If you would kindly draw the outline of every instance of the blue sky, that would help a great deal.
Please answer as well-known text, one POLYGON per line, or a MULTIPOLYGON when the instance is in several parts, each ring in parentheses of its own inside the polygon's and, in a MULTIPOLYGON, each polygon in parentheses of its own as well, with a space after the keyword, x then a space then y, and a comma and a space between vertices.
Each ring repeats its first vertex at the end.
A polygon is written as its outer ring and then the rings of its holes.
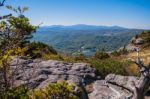
MULTIPOLYGON (((6 4, 14 6, 29 6, 29 11, 25 14, 31 19, 31 23, 37 25, 43 22, 43 25, 68 25, 81 24, 100 25, 105 25, 110 26, 115 25, 132 28, 137 28, 150 29, 150 0, 7 0, 6 4)), ((2 15, 3 14, 8 13, 8 11, 1 8, 0 10, 2 15)))

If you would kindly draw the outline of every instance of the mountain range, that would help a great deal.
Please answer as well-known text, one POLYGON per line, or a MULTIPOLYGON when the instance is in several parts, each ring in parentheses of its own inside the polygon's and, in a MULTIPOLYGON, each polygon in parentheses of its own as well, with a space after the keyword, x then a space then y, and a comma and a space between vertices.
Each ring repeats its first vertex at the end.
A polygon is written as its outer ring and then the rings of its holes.
POLYGON ((77 25, 66 26, 60 25, 44 26, 39 28, 35 34, 33 36, 32 41, 38 41, 43 42, 49 45, 49 46, 53 46, 58 52, 72 55, 79 51, 86 55, 93 55, 96 51, 103 50, 108 51, 112 51, 116 50, 121 47, 127 44, 131 39, 133 37, 137 34, 141 33, 144 30, 140 29, 131 29, 118 26, 101 26, 89 25, 79 24, 77 25))

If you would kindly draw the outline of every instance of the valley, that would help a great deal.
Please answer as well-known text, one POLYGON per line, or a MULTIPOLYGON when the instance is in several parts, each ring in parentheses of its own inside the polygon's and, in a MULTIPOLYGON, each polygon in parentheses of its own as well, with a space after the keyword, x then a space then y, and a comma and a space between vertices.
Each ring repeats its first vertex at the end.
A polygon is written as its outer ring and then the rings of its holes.
POLYGON ((93 55, 96 51, 100 51, 105 50, 103 51, 111 52, 118 49, 123 46, 127 44, 131 39, 133 37, 137 34, 141 33, 144 30, 138 29, 129 29, 117 26, 101 26, 83 25, 64 26, 54 25, 56 26, 47 26, 39 28, 37 32, 33 36, 32 41, 39 41, 48 44, 48 45, 53 47, 60 53, 72 55, 76 55, 78 53, 82 53, 87 56, 89 56, 93 55))

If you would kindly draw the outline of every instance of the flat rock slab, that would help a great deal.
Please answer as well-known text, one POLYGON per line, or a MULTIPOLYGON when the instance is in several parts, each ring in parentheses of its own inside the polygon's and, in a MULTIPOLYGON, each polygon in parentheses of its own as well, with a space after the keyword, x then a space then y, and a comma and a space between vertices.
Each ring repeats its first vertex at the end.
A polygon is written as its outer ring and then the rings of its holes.
POLYGON ((17 86, 19 86, 23 84, 23 83, 31 87, 32 88, 42 88, 46 86, 50 83, 54 83, 58 81, 59 80, 65 80, 71 83, 74 83, 80 86, 83 86, 91 82, 92 82, 97 79, 96 72, 97 71, 93 68, 91 68, 89 64, 85 63, 72 63, 59 61, 51 60, 39 60, 41 59, 35 60, 28 60, 16 58, 16 59, 13 60, 11 64, 12 69, 15 70, 15 77, 14 84, 17 86))

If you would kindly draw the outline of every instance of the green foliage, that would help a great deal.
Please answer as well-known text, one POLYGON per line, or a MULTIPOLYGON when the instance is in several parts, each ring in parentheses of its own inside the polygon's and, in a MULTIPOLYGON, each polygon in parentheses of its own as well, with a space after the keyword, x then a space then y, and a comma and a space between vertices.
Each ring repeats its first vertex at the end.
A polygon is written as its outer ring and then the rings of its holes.
MULTIPOLYGON (((6 50, 4 55, 0 57, 0 68, 3 68, 4 65, 8 65, 9 66, 10 62, 11 62, 12 58, 16 57, 17 56, 24 56, 26 51, 28 50, 26 48, 22 48, 18 47, 13 49, 7 50, 6 50), (13 55, 14 57, 12 57, 13 55)), ((2 55, 2 51, 0 51, 0 55, 2 55)), ((9 67, 8 67, 8 68, 9 68, 9 67)))
POLYGON ((103 78, 107 75, 111 73, 123 75, 127 75, 126 68, 128 65, 129 67, 130 62, 126 61, 122 62, 115 60, 111 59, 108 59, 104 60, 99 60, 101 61, 95 60, 91 61, 91 63, 92 67, 96 68, 98 72, 103 78))
POLYGON ((82 48, 83 51, 89 51, 86 53, 88 53, 87 55, 95 53, 96 50, 100 50, 105 46, 106 48, 107 46, 106 51, 111 51, 116 50, 123 46, 123 45, 128 44, 128 43, 131 39, 133 37, 141 32, 141 30, 134 30, 130 29, 116 30, 95 30, 90 29, 86 30, 78 30, 70 29, 68 30, 64 28, 64 29, 51 28, 47 28, 41 27, 34 35, 32 39, 33 40, 42 42, 50 45, 52 44, 55 49, 60 52, 63 53, 71 54, 82 48))
POLYGON ((12 38, 13 41, 16 41, 13 43, 17 43, 24 44, 30 41, 28 40, 32 38, 32 35, 31 34, 36 31, 37 27, 30 24, 29 19, 25 17, 15 17, 13 16, 9 18, 8 21, 9 26, 10 24, 10 29, 14 34, 14 36, 12 38))
POLYGON ((84 54, 81 53, 73 58, 75 59, 73 60, 78 61, 82 61, 82 62, 87 60, 84 54))
POLYGON ((142 32, 140 36, 144 41, 147 46, 149 46, 150 44, 150 31, 146 31, 142 32))
POLYGON ((4 20, 0 21, 0 40, 1 38, 0 45, 0 71, 1 75, 0 79, 2 82, 0 84, 0 92, 7 93, 5 92, 9 90, 14 86, 10 84, 11 82, 11 81, 9 77, 13 77, 14 76, 13 73, 11 73, 10 63, 14 55, 15 56, 21 56, 26 54, 24 52, 27 50, 26 47, 24 47, 29 41, 30 38, 32 38, 32 33, 36 31, 37 27, 32 25, 29 20, 28 18, 23 15, 23 12, 27 10, 27 8, 23 8, 19 7, 16 9, 13 8, 9 6, 8 8, 13 10, 14 11, 18 13, 18 16, 11 16, 7 17, 7 20, 4 20))
POLYGON ((0 95, 0 99, 28 99, 28 94, 27 94, 29 90, 27 88, 23 87, 18 87, 18 88, 11 90, 8 91, 4 94, 5 93, 1 94, 0 95))
POLYGON ((61 61, 65 59, 60 55, 58 53, 57 55, 53 54, 43 54, 41 58, 43 59, 50 60, 48 59, 56 60, 60 60, 61 61))
POLYGON ((20 15, 24 15, 22 14, 26 11, 28 11, 28 7, 20 7, 20 6, 16 8, 13 7, 9 5, 7 5, 6 8, 20 15))
POLYGON ((110 57, 107 53, 103 52, 98 52, 100 51, 96 52, 94 56, 92 57, 95 59, 105 59, 110 57))
POLYGON ((9 19, 1 21, 0 23, 0 27, 1 35, 0 34, 1 41, 0 48, 3 48, 4 50, 4 47, 9 46, 13 47, 16 46, 22 47, 27 43, 29 43, 29 39, 33 38, 32 37, 32 33, 34 33, 38 27, 31 24, 30 23, 29 19, 23 15, 23 12, 27 10, 26 6, 25 8, 18 7, 17 9, 15 8, 10 7, 12 6, 8 6, 7 8, 12 10, 18 13, 18 16, 11 16, 7 18, 9 19))
POLYGON ((116 57, 121 55, 120 51, 115 51, 111 53, 111 55, 116 56, 116 57))
POLYGON ((80 88, 75 85, 71 85, 69 84, 65 81, 60 81, 56 83, 50 83, 49 85, 42 89, 38 89, 30 90, 22 86, 23 87, 19 87, 8 91, 4 94, 5 93, 1 94, 0 95, 0 99, 78 99, 82 97, 82 92, 81 88, 80 88), (75 87, 79 88, 78 89, 78 91, 75 91, 75 87))
POLYGON ((33 42, 29 45, 32 47, 34 48, 32 49, 37 49, 42 51, 43 52, 48 53, 57 54, 57 52, 54 48, 53 50, 53 47, 47 45, 41 42, 33 42))
POLYGON ((5 57, 7 54, 7 53, 11 55, 8 56, 16 56, 16 55, 24 57, 33 58, 42 58, 51 56, 52 57, 57 57, 55 56, 60 57, 57 53, 56 50, 55 50, 51 47, 50 47, 47 45, 43 43, 39 42, 33 42, 26 45, 27 46, 20 48, 22 47, 18 47, 14 49, 12 49, 7 52, 5 56, 4 54, 5 57), (9 52, 12 51, 11 53, 9 52))
POLYGON ((27 45, 26 46, 27 50, 28 49, 25 53, 25 56, 28 56, 32 58, 36 58, 51 59, 61 59, 61 56, 56 53, 58 52, 54 49, 52 48, 54 47, 52 47, 40 42, 33 42, 27 45))
POLYGON ((67 82, 63 81, 64 82, 53 83, 49 84, 46 88, 32 91, 29 93, 29 97, 35 99, 79 99, 79 98, 81 94, 77 94, 74 90, 75 86, 71 85, 70 86, 67 82))
POLYGON ((128 50, 127 50, 125 45, 124 44, 123 48, 118 50, 117 52, 121 54, 119 55, 124 55, 128 54, 128 50))

